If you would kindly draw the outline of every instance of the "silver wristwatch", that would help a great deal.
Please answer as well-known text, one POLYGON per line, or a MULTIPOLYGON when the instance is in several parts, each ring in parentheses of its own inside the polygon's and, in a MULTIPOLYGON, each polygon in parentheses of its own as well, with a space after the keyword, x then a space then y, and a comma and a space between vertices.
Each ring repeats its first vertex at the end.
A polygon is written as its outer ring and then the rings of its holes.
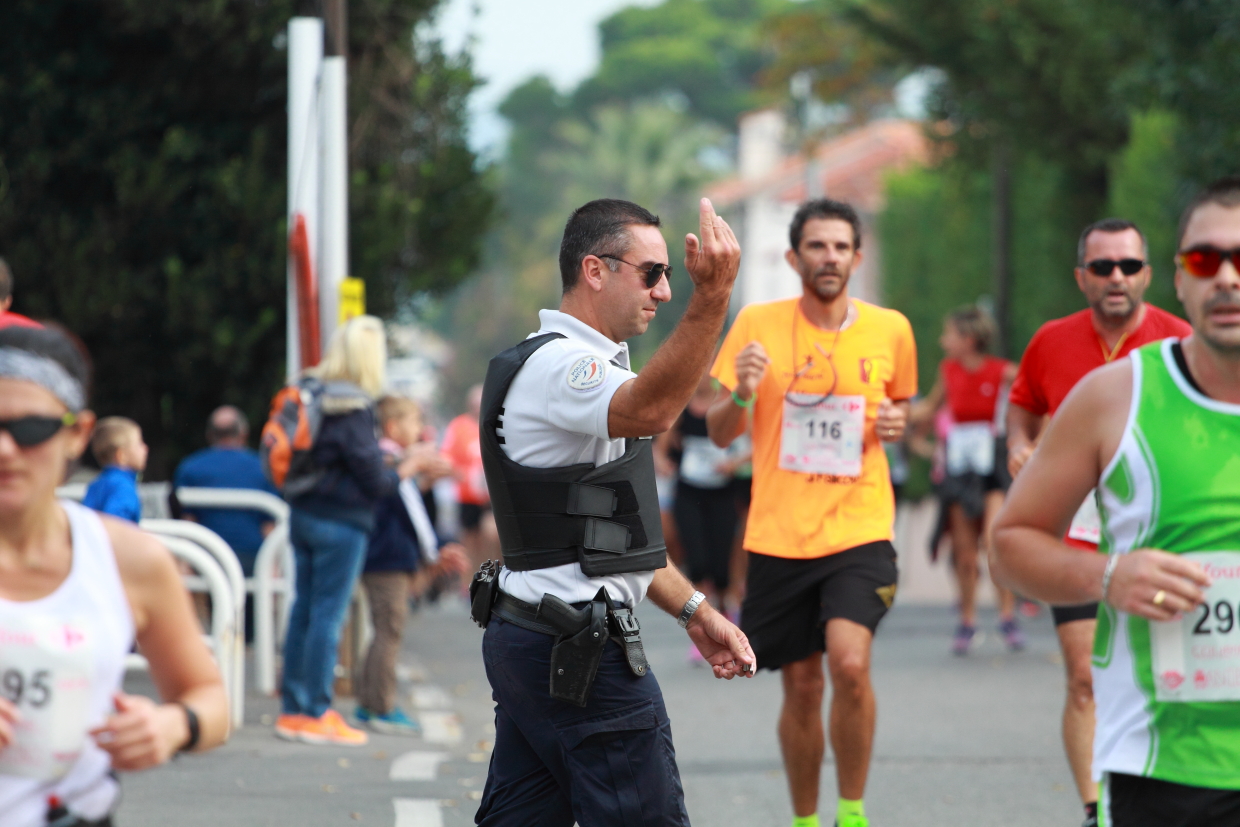
POLYGON ((705 599, 705 595, 699 591, 695 591, 694 593, 685 604, 677 620, 678 624, 683 628, 687 628, 688 623, 699 607, 705 599))

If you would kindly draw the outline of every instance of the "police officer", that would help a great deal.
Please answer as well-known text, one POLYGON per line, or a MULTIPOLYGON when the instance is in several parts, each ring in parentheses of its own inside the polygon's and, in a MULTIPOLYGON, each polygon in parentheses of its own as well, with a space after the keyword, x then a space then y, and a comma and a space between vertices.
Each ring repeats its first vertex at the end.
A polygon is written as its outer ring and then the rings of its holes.
POLYGON ((670 428, 708 365, 724 321, 741 254, 735 235, 704 198, 700 206, 700 237, 687 235, 685 265, 695 289, 682 321, 638 376, 630 370, 626 340, 645 331, 660 304, 671 299, 669 256, 657 216, 631 202, 607 199, 589 202, 571 214, 558 256, 564 291, 560 309, 540 311, 540 331, 491 361, 484 388, 481 423, 483 459, 504 555, 504 568, 483 567, 472 586, 474 619, 486 626, 482 650, 496 705, 496 742, 476 824, 482 825, 688 825, 665 705, 657 682, 646 662, 633 609, 645 596, 677 619, 721 679, 753 674, 757 663, 744 635, 666 562, 649 437, 670 428))

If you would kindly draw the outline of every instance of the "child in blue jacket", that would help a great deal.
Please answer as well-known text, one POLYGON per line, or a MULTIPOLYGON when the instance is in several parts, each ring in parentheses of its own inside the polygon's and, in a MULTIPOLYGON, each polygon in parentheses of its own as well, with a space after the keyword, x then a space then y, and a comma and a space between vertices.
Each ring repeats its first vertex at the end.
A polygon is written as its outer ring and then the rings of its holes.
POLYGON ((141 427, 131 419, 113 416, 100 419, 95 427, 91 442, 91 449, 102 470, 88 488, 83 501, 84 505, 97 511, 137 523, 141 520, 141 505, 137 487, 137 477, 145 468, 149 450, 143 439, 141 427))

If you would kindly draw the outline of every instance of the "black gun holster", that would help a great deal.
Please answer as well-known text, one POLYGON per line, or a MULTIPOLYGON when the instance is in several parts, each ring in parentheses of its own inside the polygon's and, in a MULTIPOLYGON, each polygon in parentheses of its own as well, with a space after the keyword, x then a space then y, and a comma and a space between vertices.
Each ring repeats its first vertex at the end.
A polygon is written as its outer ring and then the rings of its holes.
POLYGON ((499 591, 493 611, 505 620, 527 629, 555 637, 556 641, 552 648, 549 687, 551 697, 585 707, 608 640, 613 639, 621 646, 633 675, 642 676, 649 670, 640 635, 640 626, 629 608, 615 606, 603 588, 596 595, 590 602, 574 606, 553 595, 545 594, 539 604, 531 604, 499 591))
POLYGON ((485 628, 489 621, 493 607, 499 594, 499 586, 498 582, 499 574, 503 567, 498 561, 487 559, 474 575, 468 589, 471 602, 471 617, 480 627, 485 628))

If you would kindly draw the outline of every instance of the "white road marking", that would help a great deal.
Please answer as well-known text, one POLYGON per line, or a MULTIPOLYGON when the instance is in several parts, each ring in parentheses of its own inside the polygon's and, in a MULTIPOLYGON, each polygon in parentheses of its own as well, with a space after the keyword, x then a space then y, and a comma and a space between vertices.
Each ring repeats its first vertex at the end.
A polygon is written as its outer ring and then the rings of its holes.
POLYGON ((448 692, 439 686, 432 685, 414 686, 411 692, 412 705, 418 709, 441 710, 448 710, 453 708, 453 702, 448 692))
POLYGON ((395 827, 443 827, 443 818, 438 799, 416 799, 394 798, 393 802, 395 810, 395 827))
POLYGON ((428 743, 449 745, 460 743, 463 739, 463 735, 460 717, 453 712, 427 711, 420 711, 417 716, 423 730, 423 740, 428 743))
POLYGON ((393 761, 389 776, 392 781, 421 781, 434 780, 437 776, 439 765, 448 757, 446 753, 439 752, 411 751, 399 756, 393 761))

